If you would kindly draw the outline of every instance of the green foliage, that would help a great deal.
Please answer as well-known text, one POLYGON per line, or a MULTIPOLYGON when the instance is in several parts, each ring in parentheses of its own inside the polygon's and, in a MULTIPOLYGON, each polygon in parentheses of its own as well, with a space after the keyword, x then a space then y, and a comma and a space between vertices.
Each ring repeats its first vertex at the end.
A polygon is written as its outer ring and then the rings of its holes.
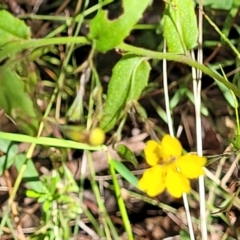
POLYGON ((113 72, 108 88, 106 104, 103 110, 103 116, 100 123, 100 127, 106 132, 112 129, 119 120, 121 115, 122 111, 126 109, 127 105, 131 103, 131 101, 137 100, 139 98, 142 91, 147 84, 150 70, 150 66, 148 62, 144 58, 126 54, 122 58, 114 67, 113 72))
MULTIPOLYGON (((27 18, 45 18, 49 21, 58 20, 57 28, 52 30, 55 24, 50 24, 52 32, 45 38, 31 39, 30 28, 21 20, 6 11, 0 11, 0 106, 8 117, 15 123, 20 131, 26 134, 0 132, 0 176, 13 165, 19 173, 14 183, 7 207, 4 211, 0 226, 0 239, 4 227, 11 223, 11 203, 14 201, 22 181, 28 189, 26 193, 28 197, 36 199, 41 206, 43 214, 41 224, 30 239, 68 239, 72 238, 69 223, 72 219, 76 222, 75 235, 79 229, 78 222, 83 212, 82 191, 75 181, 72 174, 64 164, 59 163, 60 167, 51 169, 48 174, 39 175, 34 162, 34 156, 36 145, 43 151, 53 149, 61 153, 57 154, 47 152, 46 157, 55 166, 56 162, 51 157, 51 153, 61 160, 66 160, 58 148, 77 149, 87 153, 91 174, 90 178, 102 221, 99 228, 97 219, 90 221, 100 236, 109 239, 118 239, 118 233, 108 216, 95 180, 94 167, 91 162, 91 151, 106 151, 108 156, 113 185, 128 238, 133 239, 131 226, 118 183, 115 170, 134 187, 138 188, 138 180, 128 168, 120 161, 112 160, 107 151, 108 147, 98 145, 104 142, 104 134, 98 125, 108 133, 106 141, 113 139, 116 132, 120 136, 129 112, 136 126, 140 122, 152 138, 158 138, 157 130, 162 136, 162 127, 150 123, 146 106, 138 102, 144 89, 149 86, 149 79, 152 64, 154 75, 156 68, 159 75, 158 62, 154 65, 152 61, 166 60, 179 62, 199 70, 219 82, 219 87, 230 105, 235 107, 237 117, 238 103, 235 95, 240 97, 239 83, 238 79, 239 73, 235 74, 233 83, 229 82, 225 76, 218 73, 209 66, 199 63, 191 58, 187 52, 197 45, 198 30, 193 0, 165 0, 165 9, 162 17, 159 9, 159 18, 164 29, 163 36, 156 37, 155 32, 159 23, 145 24, 149 16, 141 20, 144 12, 151 4, 151 0, 122 0, 122 11, 116 18, 110 19, 107 11, 102 8, 108 3, 117 4, 112 0, 104 0, 89 8, 87 0, 79 15, 73 17, 28 15, 27 18), (107 88, 106 99, 103 91, 102 76, 99 70, 101 66, 95 65, 95 57, 98 51, 103 53, 117 48, 121 50, 122 57, 114 66, 107 88), (73 140, 57 139, 58 129, 51 130, 56 126, 45 124, 55 115, 59 123, 62 118, 80 123, 74 127, 64 122, 58 127, 64 136, 73 140), (92 48, 84 63, 79 67, 73 50, 88 45, 92 48), (85 85, 85 92, 80 91, 74 96, 75 90, 79 88, 77 79, 85 74, 83 69, 88 69, 85 85), (17 146, 14 142, 30 143, 29 149, 20 154, 17 146), (33 66, 33 61, 37 62, 47 79, 38 80, 42 77, 33 66), (127 39, 131 44, 123 43, 133 29, 144 32, 139 39, 135 31, 127 39), (163 37, 167 41, 168 53, 162 52, 163 37), (82 26, 89 26, 89 35, 80 30, 82 26), (46 130, 50 130, 51 137, 45 137, 44 125, 46 130), (93 19, 84 17, 98 11, 93 19), (38 102, 44 115, 43 119, 37 106, 38 102), (38 85, 40 94, 33 96, 38 85), (68 33, 68 37, 56 37, 68 33), (234 102, 231 95, 234 95, 234 102)), ((221 31, 214 26, 220 36, 223 43, 227 44, 239 58, 238 46, 228 38, 239 8, 239 0, 219 1, 204 0, 204 5, 224 10, 231 9, 221 31)), ((173 113, 186 99, 194 104, 196 100, 189 85, 190 81, 174 79, 174 90, 171 94, 170 107, 173 113)), ((136 167, 138 163, 135 154, 125 145, 119 144, 114 148, 122 159, 131 163, 136 167)), ((149 104, 167 121, 166 112, 157 99, 151 97, 155 86, 142 97, 150 96, 149 104)), ((239 123, 238 124, 238 133, 231 141, 236 149, 240 150, 239 123)), ((182 239, 188 239, 189 235, 181 230, 180 235, 182 239)), ((204 114, 208 114, 208 109, 203 105, 200 111, 204 114)), ((151 83, 160 88, 161 84, 151 78, 151 83)), ((151 202, 146 197, 140 196, 146 201, 151 202)), ((240 32, 239 27, 234 25, 236 30, 240 32)))
MULTIPOLYGON (((213 0, 204 0, 203 2, 204 6, 207 6, 213 9, 219 9, 226 10, 230 10, 232 6, 234 1, 237 1, 239 4, 239 1, 237 0, 223 0, 219 1, 213 0)), ((199 2, 199 0, 196 1, 199 2)))
MULTIPOLYGON (((237 16, 239 8, 239 1, 237 0, 234 0, 230 1, 219 1, 214 3, 224 4, 220 7, 218 7, 219 9, 228 10, 229 10, 229 14, 227 16, 222 29, 222 33, 226 36, 228 37, 230 32, 232 23, 237 16), (227 5, 230 4, 232 5, 227 5)), ((223 40, 222 43, 224 42, 223 40)))
POLYGON ((23 178, 24 182, 26 182, 29 188, 35 191, 39 192, 43 191, 43 183, 40 181, 38 172, 32 160, 33 159, 26 159, 26 158, 25 154, 18 154, 15 158, 14 160, 16 168, 20 173, 22 166, 26 164, 25 170, 23 174, 23 178))
POLYGON ((239 151, 240 149, 240 135, 237 135, 235 136, 230 140, 233 145, 235 149, 235 150, 239 151))
POLYGON ((132 185, 136 187, 138 187, 138 179, 133 175, 129 169, 125 167, 125 165, 117 160, 110 160, 109 164, 112 166, 113 166, 114 169, 125 179, 132 185))
MULTIPOLYGON (((171 109, 175 109, 180 103, 183 98, 186 97, 194 104, 194 96, 192 92, 189 88, 189 80, 186 79, 184 83, 179 85, 180 86, 179 89, 176 90, 170 101, 170 107, 171 109)), ((206 116, 208 116, 209 112, 207 108, 203 105, 205 104, 201 104, 201 113, 206 116)))
POLYGON ((12 165, 16 159, 16 157, 18 153, 18 148, 16 144, 12 144, 11 141, 3 139, 0 139, 0 151, 1 151, 3 155, 1 156, 0 157, 0 175, 2 175, 5 170, 12 166, 12 165))
POLYGON ((197 45, 198 31, 197 22, 194 7, 193 0, 172 0, 165 4, 164 18, 163 16, 164 24, 164 37, 166 40, 169 52, 176 53, 187 53, 187 51, 191 49, 197 45))
POLYGON ((13 16, 8 12, 4 10, 1 10, 0 13, 0 37, 1 35, 0 42, 0 46, 10 42, 22 39, 29 39, 30 37, 30 28, 27 26, 26 26, 25 22, 18 19, 13 16))
POLYGON ((27 135, 10 133, 0 131, 0 138, 2 139, 6 139, 18 142, 24 142, 36 144, 46 146, 54 146, 60 148, 69 148, 76 149, 95 150, 100 150, 103 149, 99 146, 94 147, 87 144, 77 142, 69 140, 63 139, 54 138, 50 137, 32 137, 27 135))
POLYGON ((90 23, 90 32, 88 37, 92 40, 94 40, 96 45, 96 49, 100 51, 105 52, 115 47, 123 41, 129 34, 133 27, 138 21, 142 16, 143 12, 150 3, 150 0, 144 0, 140 1, 136 0, 123 0, 123 12, 121 16, 116 19, 110 20, 109 21, 107 11, 100 10, 94 19, 90 23))
MULTIPOLYGON (((49 237, 49 239, 69 239, 70 235, 70 228, 68 224, 71 219, 75 219, 77 215, 82 214, 81 203, 75 194, 79 192, 79 189, 71 173, 67 167, 64 165, 59 170, 53 170, 51 175, 45 176, 42 182, 43 186, 42 191, 36 190, 27 190, 26 194, 28 197, 37 198, 38 202, 42 204, 44 214, 43 218, 44 222, 48 227, 43 231, 39 228, 40 233, 44 235, 49 237)), ((39 238, 39 233, 37 230, 36 234, 39 238)))
POLYGON ((138 163, 136 158, 134 154, 128 147, 123 144, 118 144, 115 148, 115 149, 121 157, 124 160, 130 162, 135 166, 133 167, 137 167, 137 163, 138 163))
MULTIPOLYGON (((23 83, 20 78, 14 70, 14 67, 10 68, 8 63, 0 67, 0 105, 5 111, 16 123, 21 130, 30 135, 36 135, 38 128, 39 121, 39 117, 31 99, 25 91, 23 83)), ((0 36, 1 34, 0 46, 13 42, 17 42, 21 40, 26 40, 30 38, 30 28, 22 21, 16 18, 3 9, 0 13, 0 36)))
POLYGON ((5 111, 5 113, 9 115, 16 123, 19 128, 26 133, 30 135, 36 135, 37 133, 39 122, 39 117, 33 103, 31 99, 25 91, 23 83, 17 74, 13 71, 4 67, 0 67, 0 86, 1 84, 0 93, 0 105, 5 111))
POLYGON ((181 230, 180 232, 180 236, 181 240, 189 240, 190 238, 190 237, 189 233, 184 230, 181 230))
POLYGON ((68 110, 67 115, 69 119, 70 120, 74 122, 81 121, 83 117, 83 111, 82 107, 83 101, 81 94, 78 92, 76 97, 75 97, 74 101, 68 110))
MULTIPOLYGON (((71 37, 73 38, 66 37, 62 37, 56 38, 58 37, 54 38, 50 38, 36 39, 22 40, 10 42, 4 45, 4 47, 0 52, 0 61, 2 61, 14 56, 18 53, 25 50, 30 49, 47 46, 49 45, 60 44, 75 43, 84 45, 89 44, 89 41, 84 37, 71 37)), ((42 51, 43 55, 44 51, 42 51)), ((37 56, 32 56, 35 57, 37 56)))
MULTIPOLYGON (((5 154, 0 157, 0 175, 2 175, 5 170, 8 169, 14 164, 18 171, 20 171, 21 167, 25 164, 26 160, 26 158, 25 154, 19 154, 18 147, 17 145, 12 143, 11 141, 2 139, 0 137, 0 151, 5 154)), ((36 191, 41 191, 42 187, 42 183, 39 179, 39 175, 34 164, 33 164, 32 160, 28 159, 26 166, 26 169, 23 175, 23 178, 25 182, 27 182, 28 186, 32 189, 36 191)))

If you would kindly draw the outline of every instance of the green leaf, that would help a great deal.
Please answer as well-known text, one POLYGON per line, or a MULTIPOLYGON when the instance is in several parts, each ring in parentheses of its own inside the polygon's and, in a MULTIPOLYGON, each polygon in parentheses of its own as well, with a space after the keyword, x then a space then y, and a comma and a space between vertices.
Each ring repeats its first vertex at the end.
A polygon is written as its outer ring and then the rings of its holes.
POLYGON ((28 135, 19 134, 13 133, 1 132, 0 130, 0 138, 14 141, 21 142, 35 143, 35 144, 47 146, 53 146, 62 148, 70 148, 77 149, 92 150, 96 151, 98 150, 102 150, 102 147, 100 146, 90 146, 89 144, 81 143, 69 140, 53 138, 51 137, 32 137, 28 135))
MULTIPOLYGON (((28 158, 25 171, 23 175, 23 179, 33 191, 40 193, 43 192, 44 187, 42 183, 39 179, 39 175, 33 162, 30 158, 29 160, 28 158)), ((15 165, 18 171, 20 171, 26 160, 26 156, 24 154, 20 154, 15 157, 15 165)))
MULTIPOLYGON (((234 77, 232 83, 240 89, 240 80, 239 82, 240 76, 240 71, 236 71, 236 74, 235 72, 234 77)), ((240 60, 237 56, 235 59, 236 66, 234 67, 237 69, 239 69, 240 67, 240 60)), ((240 42, 238 45, 238 49, 240 46, 240 42)), ((239 31, 240 33, 240 29, 239 27, 239 31)))
POLYGON ((240 135, 238 135, 234 136, 231 140, 230 138, 230 141, 233 145, 234 147, 237 151, 240 150, 240 135))
POLYGON ((151 68, 149 63, 146 59, 142 58, 141 58, 135 68, 133 72, 133 74, 132 78, 131 78, 129 95, 128 96, 127 101, 133 101, 138 100, 144 88, 147 86, 148 82, 149 75, 151 68))
POLYGON ((186 231, 182 229, 180 231, 180 239, 183 240, 187 240, 191 239, 190 234, 186 231))
POLYGON ((29 96, 25 93, 23 84, 16 73, 10 70, 3 67, 4 68, 0 68, 0 107, 4 109, 5 113, 9 115, 16 123, 20 130, 30 135, 36 135, 38 127, 39 121, 39 116, 38 116, 31 100, 29 96))
POLYGON ((29 39, 30 37, 30 29, 23 21, 16 18, 8 12, 4 10, 1 10, 0 13, 0 37, 1 35, 0 42, 0 46, 10 42, 13 41, 21 39, 29 39))
POLYGON ((235 104, 233 96, 230 90, 223 84, 217 81, 216 82, 219 88, 223 94, 223 95, 231 107, 232 106, 234 109, 234 102, 235 104))
POLYGON ((120 144, 116 146, 115 149, 119 155, 120 155, 122 159, 132 163, 136 168, 137 164, 138 163, 136 158, 133 152, 126 146, 122 144, 120 144))
POLYGON ((115 65, 111 79, 108 88, 107 97, 105 106, 103 110, 103 116, 100 123, 100 127, 106 132, 112 129, 116 123, 118 121, 122 111, 125 109, 127 103, 137 100, 139 98, 142 91, 147 84, 150 70, 150 66, 148 62, 143 58, 130 55, 126 54, 128 55, 123 56, 121 60, 115 65))
POLYGON ((37 84, 39 77, 37 68, 32 61, 31 63, 30 60, 27 56, 26 58, 23 54, 21 61, 20 61, 15 65, 14 66, 14 70, 18 75, 21 79, 24 84, 24 88, 25 92, 29 94, 30 96, 34 96, 35 93, 37 88, 37 84))
MULTIPOLYGON (((48 201, 44 201, 43 206, 43 210, 45 213, 49 212, 49 211, 51 207, 51 202, 47 200, 48 201)), ((40 200, 38 202, 42 203, 43 202, 42 199, 38 199, 40 200)))
POLYGON ((134 176, 130 170, 125 167, 125 165, 124 165, 120 162, 116 160, 111 160, 109 164, 111 164, 118 173, 126 180, 131 184, 136 187, 138 186, 138 179, 134 176))
POLYGON ((235 197, 234 195, 228 199, 225 199, 224 202, 221 203, 221 206, 217 206, 217 210, 213 212, 212 213, 212 214, 216 214, 225 212, 229 212, 231 209, 232 208, 235 197))
MULTIPOLYGON (((239 4, 238 0, 223 0, 219 1, 213 0, 204 0, 203 3, 204 6, 208 6, 214 9, 229 10, 232 8, 233 2, 234 1, 238 2, 239 4)), ((199 2, 199 0, 195 1, 198 2, 199 2)))
POLYGON ((4 153, 8 153, 7 152, 9 149, 11 142, 10 140, 2 139, 0 137, 0 151, 4 153))
MULTIPOLYGON (((227 15, 222 29, 222 33, 227 37, 229 36, 230 31, 232 27, 232 23, 233 23, 235 18, 237 17, 239 8, 239 0, 227 0, 226 2, 224 1, 217 1, 217 3, 224 3, 223 7, 222 9, 226 10, 230 10, 227 15), (226 5, 230 4, 230 6, 229 7, 226 5)), ((222 39, 221 40, 223 45, 225 41, 222 39)))
POLYGON ((34 190, 28 190, 30 189, 26 190, 26 196, 32 198, 39 198, 41 195, 41 193, 33 191, 34 190))
POLYGON ((0 151, 4 153, 4 155, 0 157, 0 175, 2 175, 4 171, 10 167, 11 167, 14 162, 15 158, 18 153, 18 149, 17 145, 13 144, 10 143, 12 142, 7 140, 1 139, 0 140, 0 151))
POLYGON ((116 19, 112 20, 108 20, 108 12, 103 10, 99 11, 98 13, 90 23, 90 32, 88 36, 90 40, 96 40, 96 49, 100 51, 105 52, 115 47, 122 42, 124 38, 128 36, 133 27, 138 21, 141 18, 144 11, 150 3, 150 0, 122 0, 123 5, 122 8, 123 8, 123 12, 121 16, 116 19))
POLYGON ((185 53, 197 45, 198 32, 196 15, 195 14, 193 0, 171 0, 169 3, 165 4, 164 17, 163 16, 164 26, 164 36, 166 40, 169 52, 176 53, 185 53))
POLYGON ((63 163, 62 168, 62 170, 60 167, 59 171, 63 170, 64 174, 66 178, 67 187, 66 191, 69 192, 74 192, 78 193, 79 192, 79 188, 74 178, 72 173, 67 166, 63 163))

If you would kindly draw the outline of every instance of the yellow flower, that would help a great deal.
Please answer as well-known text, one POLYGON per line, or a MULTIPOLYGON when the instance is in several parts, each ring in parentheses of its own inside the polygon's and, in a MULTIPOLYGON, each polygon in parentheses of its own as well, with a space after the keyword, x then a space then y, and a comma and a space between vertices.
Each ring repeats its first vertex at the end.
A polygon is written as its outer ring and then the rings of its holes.
POLYGON ((181 144, 178 139, 169 135, 165 135, 160 143, 153 140, 148 141, 144 150, 145 155, 147 163, 152 167, 147 169, 144 173, 138 184, 139 189, 143 190, 151 197, 156 196, 161 193, 166 189, 173 197, 177 198, 181 197, 183 193, 188 193, 191 189, 190 183, 190 179, 198 178, 200 175, 204 175, 204 171, 202 167, 206 164, 206 158, 195 155, 190 154, 182 155, 183 150, 181 144))

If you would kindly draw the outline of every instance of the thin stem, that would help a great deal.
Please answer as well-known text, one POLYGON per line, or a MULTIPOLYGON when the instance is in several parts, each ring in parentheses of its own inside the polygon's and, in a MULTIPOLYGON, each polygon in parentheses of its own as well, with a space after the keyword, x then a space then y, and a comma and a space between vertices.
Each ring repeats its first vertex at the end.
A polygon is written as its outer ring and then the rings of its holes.
POLYGON ((127 235, 129 240, 133 240, 134 239, 132 231, 130 222, 128 216, 128 215, 123 199, 121 195, 121 191, 119 185, 116 175, 116 173, 113 164, 111 164, 111 159, 110 154, 108 154, 108 158, 109 160, 110 166, 109 166, 112 178, 113 183, 116 196, 118 204, 122 218, 127 235))
MULTIPOLYGON (((169 100, 168 88, 167 75, 167 63, 166 59, 163 59, 163 82, 164 90, 165 106, 167 117, 168 126, 170 135, 173 137, 174 137, 173 124, 170 107, 169 100)), ((190 236, 191 240, 195 240, 192 222, 190 212, 188 201, 186 194, 185 192, 183 195, 183 200, 186 212, 188 225, 190 236)), ((166 42, 164 39, 164 53, 166 53, 166 42)))
MULTIPOLYGON (((174 137, 173 124, 170 107, 169 100, 168 88, 167 75, 167 62, 165 58, 163 60, 163 80, 164 92, 165 102, 165 106, 167 117, 168 126, 170 135, 173 137, 174 137)), ((183 195, 183 200, 186 212, 188 225, 190 236, 191 240, 195 240, 193 228, 191 218, 188 200, 185 192, 183 195)), ((164 39, 164 53, 166 53, 166 42, 164 39)))
POLYGON ((30 19, 53 21, 64 21, 64 22, 68 20, 73 21, 71 20, 75 19, 75 21, 79 21, 80 18, 87 16, 96 11, 101 7, 106 5, 114 1, 115 0, 107 0, 97 4, 90 8, 85 10, 84 12, 79 14, 75 17, 56 16, 45 15, 41 15, 29 14, 19 15, 18 18, 25 19, 31 18, 30 19))
MULTIPOLYGON (((237 129, 237 135, 240 135, 240 130, 239 121, 238 106, 238 102, 234 93, 231 89, 230 91, 233 98, 233 102, 234 106, 233 106, 235 110, 236 121, 237 129)), ((220 64, 220 68, 224 77, 226 81, 228 81, 227 77, 224 72, 220 64)))
POLYGON ((68 44, 72 43, 85 45, 90 44, 89 40, 87 38, 83 37, 55 37, 53 38, 37 39, 23 40, 15 42, 11 42, 7 44, 6 45, 0 52, 0 61, 2 61, 10 57, 15 55, 15 54, 24 50, 50 45, 61 44, 68 44))
MULTIPOLYGON (((199 156, 203 156, 202 143, 202 134, 201 113, 201 91, 202 77, 202 73, 201 69, 197 69, 197 71, 194 67, 193 72, 193 84, 195 103, 196 126, 197 146, 197 152, 199 156)), ((200 175, 199 180, 199 184, 200 204, 200 208, 201 228, 202 238, 203 240, 207 240, 208 239, 207 232, 207 223, 206 202, 205 192, 204 177, 200 175)), ((203 60, 203 54, 202 47, 203 39, 202 35, 203 23, 203 19, 202 14, 203 4, 202 0, 200 0, 199 3, 199 24, 198 29, 199 27, 198 44, 198 61, 202 66, 203 60)), ((192 52, 193 60, 194 58, 194 53, 192 52)))
POLYGON ((87 144, 77 142, 69 140, 53 138, 49 137, 32 137, 27 135, 11 133, 3 132, 0 131, 0 137, 1 139, 5 139, 17 142, 33 143, 38 145, 49 146, 59 147, 76 149, 93 150, 98 151, 96 150, 101 150, 104 148, 101 146, 94 147, 87 144))
POLYGON ((95 180, 95 172, 92 159, 91 153, 88 151, 87 152, 88 163, 89 165, 91 176, 91 182, 93 191, 96 198, 99 209, 99 213, 103 223, 106 236, 106 239, 112 239, 111 236, 112 234, 113 238, 114 239, 118 239, 119 237, 113 224, 108 214, 103 202, 97 185, 95 180), (110 230, 111 228, 111 232, 110 234, 110 230))
POLYGON ((239 59, 240 59, 240 53, 237 48, 233 45, 229 38, 227 38, 225 34, 223 34, 216 24, 203 12, 203 9, 201 9, 201 14, 203 14, 206 19, 209 23, 209 24, 213 26, 213 27, 216 31, 229 46, 239 59))
POLYGON ((188 56, 178 54, 166 53, 158 52, 137 47, 124 43, 122 43, 116 47, 122 50, 133 53, 137 55, 141 55, 147 57, 155 59, 164 59, 184 63, 190 66, 200 70, 214 79, 222 83, 228 88, 232 90, 235 94, 236 96, 240 97, 240 89, 236 86, 235 85, 228 82, 220 75, 204 65, 199 63, 188 56))
MULTIPOLYGON (((165 108, 167 117, 167 121, 170 135, 173 137, 174 135, 173 127, 173 123, 171 115, 171 111, 169 101, 168 87, 167 74, 167 62, 165 58, 163 60, 163 86, 164 90, 165 108)), ((166 40, 164 40, 164 53, 166 53, 166 40)))
MULTIPOLYGON (((64 58, 60 74, 58 80, 58 92, 56 100, 56 104, 55 115, 56 119, 59 119, 60 115, 60 111, 62 95, 62 90, 64 86, 65 76, 66 78, 65 73, 66 67, 68 64, 75 46, 75 43, 70 43, 70 44, 65 47, 67 47, 65 52, 66 54, 65 58, 64 58)), ((80 18, 77 24, 75 32, 73 37, 77 37, 78 33, 79 34, 81 26, 82 26, 83 18, 80 18)), ((73 22, 71 28, 74 29, 75 27, 75 22, 73 22)))
POLYGON ((190 212, 188 201, 186 193, 184 193, 182 197, 183 197, 183 201, 186 212, 187 219, 189 231, 190 237, 191 240, 195 240, 195 238, 193 228, 191 217, 190 212))
MULTIPOLYGON (((20 185, 23 178, 24 173, 27 167, 27 163, 31 160, 36 144, 35 142, 31 142, 31 144, 26 154, 26 159, 19 172, 10 196, 9 197, 6 212, 5 210, 4 215, 0 228, 0 234, 2 234, 2 227, 5 226, 5 222, 7 219, 8 218, 4 217, 8 215, 10 211, 10 207, 15 198, 20 185)), ((44 128, 44 120, 46 116, 48 116, 55 98, 55 95, 54 92, 47 107, 41 122, 40 121, 39 131, 38 129, 37 139, 41 135, 44 128)), ((0 131, 0 135, 4 135, 3 131, 2 134, 0 131)))

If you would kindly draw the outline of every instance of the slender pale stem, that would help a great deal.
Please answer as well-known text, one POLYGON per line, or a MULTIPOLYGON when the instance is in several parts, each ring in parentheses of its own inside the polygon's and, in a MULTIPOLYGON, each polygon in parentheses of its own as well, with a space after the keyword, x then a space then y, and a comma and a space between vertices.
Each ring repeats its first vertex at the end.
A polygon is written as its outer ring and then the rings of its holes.
POLYGON ((190 238, 191 240, 195 240, 194 232, 192 223, 190 211, 188 202, 187 195, 185 192, 182 197, 183 197, 183 201, 186 212, 187 219, 189 232, 190 236, 190 238))
MULTIPOLYGON (((201 89, 202 77, 202 73, 201 69, 193 69, 193 73, 197 74, 193 76, 193 84, 195 103, 196 124, 197 148, 197 152, 199 156, 203 156, 202 143, 202 134, 201 113, 201 89)), ((206 203, 205 188, 204 181, 204 177, 200 175, 199 180, 199 186, 200 204, 200 208, 201 228, 202 238, 203 240, 207 240, 208 239, 207 232, 207 222, 206 203)), ((203 1, 201 0, 199 2, 199 23, 198 30, 199 28, 198 45, 198 52, 197 59, 199 64, 203 64, 203 54, 202 47, 203 39, 202 35, 203 23, 203 18, 202 14, 203 6, 203 1)))
MULTIPOLYGON (((172 121, 170 105, 169 100, 168 88, 167 73, 167 60, 165 59, 163 59, 163 84, 164 90, 165 106, 167 117, 168 126, 170 135, 173 137, 174 136, 173 125, 173 121, 172 121)), ((166 53, 166 42, 164 39, 164 53, 166 53)))

